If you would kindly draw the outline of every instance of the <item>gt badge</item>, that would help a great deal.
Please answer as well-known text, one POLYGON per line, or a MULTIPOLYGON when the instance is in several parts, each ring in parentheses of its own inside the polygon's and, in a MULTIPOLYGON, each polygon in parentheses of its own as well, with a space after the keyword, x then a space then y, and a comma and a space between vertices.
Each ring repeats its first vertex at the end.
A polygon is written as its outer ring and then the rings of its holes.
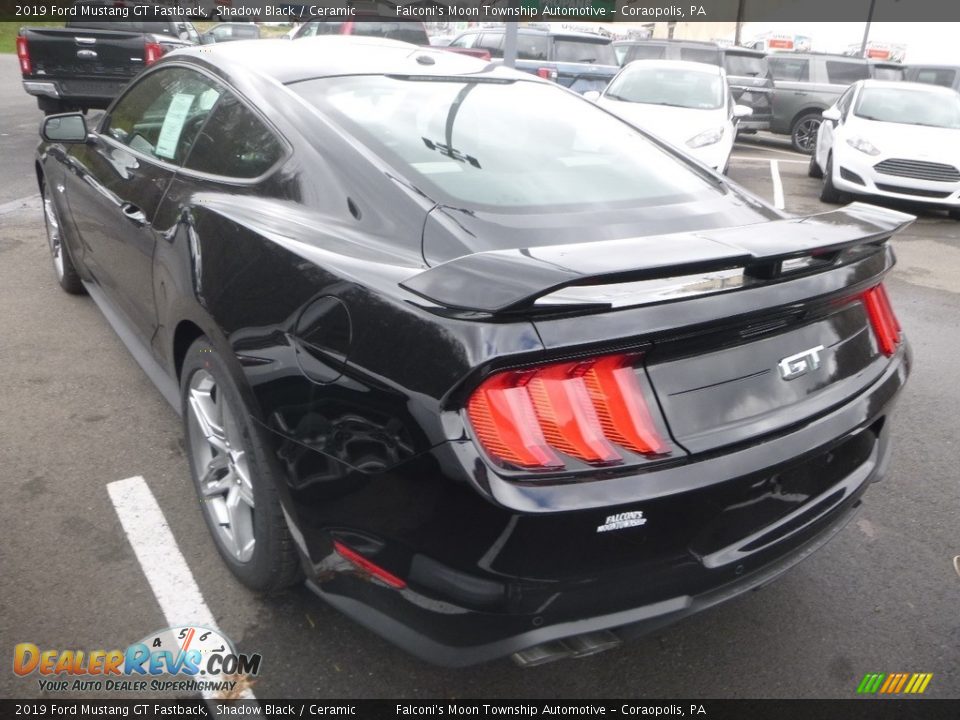
POLYGON ((599 533, 630 528, 644 525, 648 521, 644 517, 642 511, 630 511, 608 516, 603 524, 597 527, 596 533, 599 533))
POLYGON ((825 349, 823 345, 819 345, 781 360, 778 366, 782 377, 786 380, 791 380, 807 373, 820 367, 820 358, 819 353, 825 349))

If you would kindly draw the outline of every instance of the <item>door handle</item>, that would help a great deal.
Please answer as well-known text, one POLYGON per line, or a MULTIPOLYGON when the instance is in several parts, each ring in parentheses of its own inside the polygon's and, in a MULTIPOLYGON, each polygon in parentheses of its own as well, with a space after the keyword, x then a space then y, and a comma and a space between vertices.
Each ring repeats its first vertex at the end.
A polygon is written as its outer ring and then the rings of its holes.
POLYGON ((134 204, 126 202, 121 205, 121 210, 124 216, 133 223, 138 226, 144 226, 147 224, 147 220, 146 216, 142 210, 134 204))
POLYGON ((804 96, 808 95, 808 92, 804 91, 796 91, 793 93, 797 96, 804 96))

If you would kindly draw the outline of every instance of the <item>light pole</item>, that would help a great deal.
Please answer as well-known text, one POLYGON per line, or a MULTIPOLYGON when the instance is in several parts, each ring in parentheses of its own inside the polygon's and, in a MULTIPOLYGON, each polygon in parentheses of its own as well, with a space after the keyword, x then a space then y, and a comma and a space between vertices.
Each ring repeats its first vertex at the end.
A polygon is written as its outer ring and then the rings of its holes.
MULTIPOLYGON (((505 27, 503 61, 504 66, 512 68, 515 67, 515 62, 517 55, 517 25, 516 21, 513 22, 507 21, 505 27)), ((511 6, 516 4, 512 1, 511 6)))
POLYGON ((866 57, 866 50, 873 16, 875 7, 876 0, 870 0, 870 2, 867 19, 865 26, 864 33, 860 50, 860 57, 866 57))

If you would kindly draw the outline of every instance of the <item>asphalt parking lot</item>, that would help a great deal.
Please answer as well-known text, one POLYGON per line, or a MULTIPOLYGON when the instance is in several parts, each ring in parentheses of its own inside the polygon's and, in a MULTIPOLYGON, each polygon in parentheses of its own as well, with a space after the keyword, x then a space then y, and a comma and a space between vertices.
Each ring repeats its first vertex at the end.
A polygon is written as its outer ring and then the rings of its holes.
MULTIPOLYGON (((235 582, 216 554, 198 508, 182 446, 180 422, 114 334, 89 298, 68 296, 58 289, 49 260, 32 163, 39 114, 33 100, 20 91, 15 56, 0 55, 0 394, 0 475, 3 479, 0 612, 0 653, 11 654, 15 643, 32 642, 43 648, 121 648, 169 624, 169 612, 145 574, 107 490, 110 483, 140 475, 152 493, 214 621, 243 651, 263 654, 263 671, 252 689, 262 698, 469 698, 633 697, 654 698, 818 697, 851 698, 866 672, 933 672, 927 697, 960 697, 960 581, 951 564, 960 551, 960 398, 956 358, 960 357, 960 224, 935 211, 920 211, 917 222, 893 241, 900 262, 887 283, 891 297, 915 351, 915 370, 894 417, 894 457, 888 478, 868 491, 861 513, 835 540, 774 584, 613 651, 522 671, 506 660, 462 670, 436 668, 415 660, 326 606, 303 587, 269 599, 254 596, 235 582)), ((806 177, 806 161, 782 141, 756 136, 736 144, 729 174, 737 182, 794 214, 827 210, 817 198, 818 181, 806 177)), ((7 669, 0 671, 0 697, 43 697, 35 678, 21 679, 7 669)))

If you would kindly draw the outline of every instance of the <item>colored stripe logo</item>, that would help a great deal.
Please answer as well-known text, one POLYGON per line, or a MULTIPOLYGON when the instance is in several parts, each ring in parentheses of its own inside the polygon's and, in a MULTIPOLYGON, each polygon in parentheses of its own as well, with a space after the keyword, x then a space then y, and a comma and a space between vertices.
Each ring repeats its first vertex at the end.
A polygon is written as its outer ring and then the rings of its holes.
POLYGON ((867 673, 857 688, 857 694, 923 694, 932 679, 933 673, 867 673))

